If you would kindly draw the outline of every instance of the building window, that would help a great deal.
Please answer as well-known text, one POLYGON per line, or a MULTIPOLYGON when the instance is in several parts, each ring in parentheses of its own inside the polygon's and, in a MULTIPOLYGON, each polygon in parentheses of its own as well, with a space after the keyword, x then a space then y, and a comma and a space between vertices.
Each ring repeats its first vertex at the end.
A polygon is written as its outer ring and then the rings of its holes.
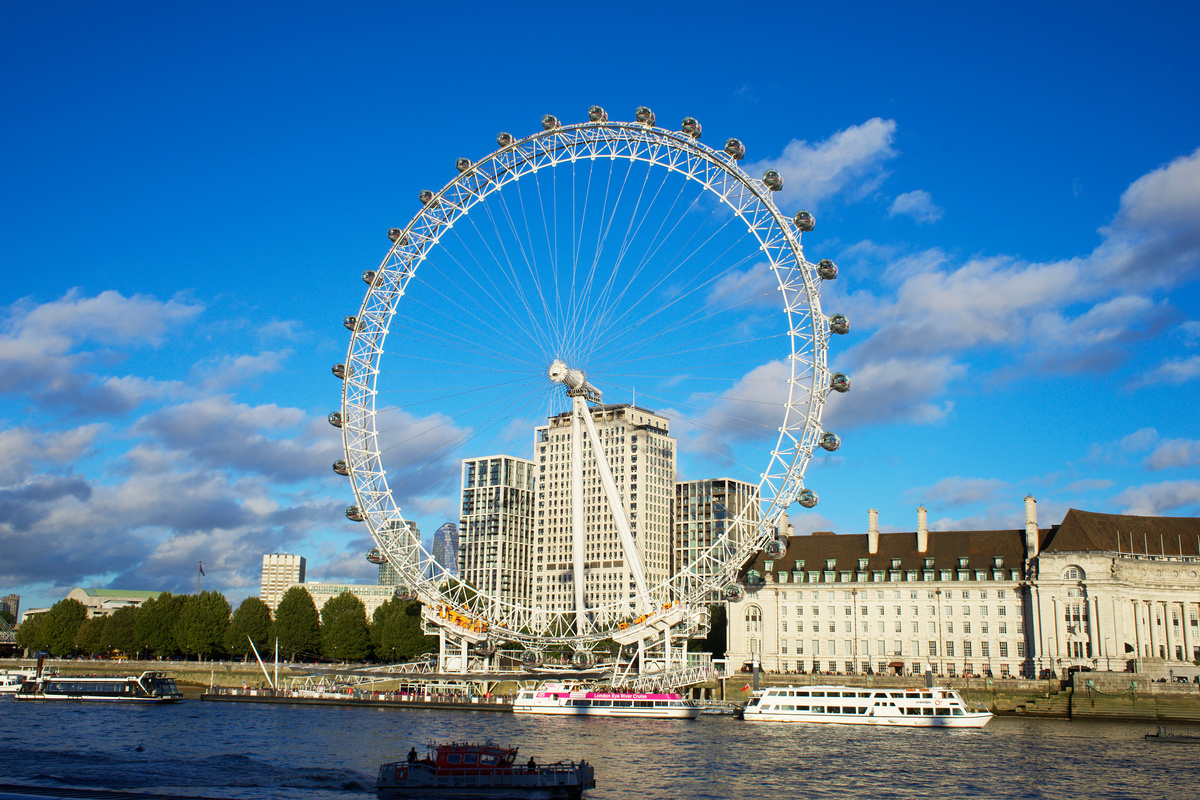
POLYGON ((963 654, 964 658, 972 657, 972 641, 963 641, 963 654))
POLYGON ((954 642, 945 642, 945 653, 947 658, 954 658, 955 654, 954 642))
POLYGON ((1023 641, 1019 641, 1016 643, 1017 649, 1017 656, 1023 658, 1025 655, 1025 644, 1023 641))
POLYGON ((1008 658, 1008 642, 999 642, 999 653, 1001 658, 1008 658))

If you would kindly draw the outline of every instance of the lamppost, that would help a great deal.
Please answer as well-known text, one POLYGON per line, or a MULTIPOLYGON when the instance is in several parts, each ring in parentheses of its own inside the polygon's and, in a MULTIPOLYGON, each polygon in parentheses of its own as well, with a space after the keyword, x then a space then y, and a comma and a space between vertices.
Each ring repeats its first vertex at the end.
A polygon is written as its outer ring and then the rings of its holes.
POLYGON ((939 650, 938 665, 938 670, 939 676, 944 673, 943 664, 943 660, 945 656, 945 643, 943 638, 940 601, 942 591, 939 586, 935 591, 937 614, 937 638, 939 650))
POLYGON ((859 666, 857 647, 858 643, 857 638, 857 590, 853 587, 851 590, 852 604, 851 608, 853 645, 852 646, 852 667, 851 674, 856 674, 859 666))

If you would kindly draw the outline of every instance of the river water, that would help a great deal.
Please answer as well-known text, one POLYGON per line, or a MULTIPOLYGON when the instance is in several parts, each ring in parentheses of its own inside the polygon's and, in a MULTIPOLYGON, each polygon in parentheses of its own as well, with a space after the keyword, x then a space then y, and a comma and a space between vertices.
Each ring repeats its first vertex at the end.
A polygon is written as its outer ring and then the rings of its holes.
POLYGON ((520 760, 532 755, 543 761, 585 758, 595 765, 597 789, 588 795, 595 800, 834 798, 1071 798, 1149 800, 1200 797, 1200 746, 1146 742, 1142 738, 1154 725, 997 718, 981 731, 915 730, 741 722, 731 717, 707 716, 695 721, 674 721, 516 716, 507 713, 262 705, 188 701, 172 706, 149 707, 74 703, 20 703, 5 697, 0 700, 0 777, 6 783, 134 791, 249 800, 360 800, 370 797, 378 765, 433 740, 487 740, 521 746, 520 760))

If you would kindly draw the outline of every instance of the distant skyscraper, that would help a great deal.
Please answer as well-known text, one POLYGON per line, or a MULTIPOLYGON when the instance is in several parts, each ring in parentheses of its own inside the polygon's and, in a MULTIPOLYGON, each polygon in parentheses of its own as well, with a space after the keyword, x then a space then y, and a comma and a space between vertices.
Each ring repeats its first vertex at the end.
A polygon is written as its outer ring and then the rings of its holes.
POLYGON ((458 576, 459 572, 458 568, 459 546, 460 540, 458 526, 453 522, 446 522, 435 531, 432 544, 432 556, 451 576, 458 576))
POLYGON ((306 561, 304 557, 290 554, 263 554, 263 561, 260 596, 274 614, 283 596, 290 587, 305 582, 306 561))
MULTIPOLYGON (((692 564, 698 556, 709 548, 728 532, 730 543, 730 554, 744 538, 756 529, 761 519, 761 508, 757 486, 729 478, 719 478, 679 482, 675 484, 674 525, 672 548, 672 572, 676 573, 692 564), (740 515, 741 523, 735 530, 732 526, 740 515)), ((722 600, 719 587, 708 596, 713 603, 722 600)), ((707 575, 696 572, 698 579, 705 579, 707 575)), ((693 572, 703 567, 694 567, 693 572)))
MULTIPOLYGON (((407 522, 409 535, 405 544, 403 544, 397 558, 406 559, 415 564, 420 552, 417 547, 420 541, 420 530, 416 523, 407 522)), ((390 560, 379 565, 378 585, 396 588, 401 588, 406 585, 400 571, 390 560)), ((394 530, 398 530, 400 523, 394 521, 389 524, 394 530)))
MULTIPOLYGON (((590 409, 620 496, 625 500, 630 526, 648 587, 661 583, 669 576, 671 557, 671 503, 675 493, 676 442, 669 434, 669 420, 648 410, 628 404, 594 405, 590 409)), ((536 537, 535 604, 550 614, 574 612, 572 501, 570 489, 571 412, 563 412, 535 430, 535 454, 539 470, 536 537)), ((585 592, 589 607, 626 601, 620 616, 634 611, 635 584, 596 466, 592 445, 585 435, 582 458, 585 531, 585 592)))
POLYGON ((20 596, 15 594, 11 594, 0 598, 0 608, 8 612, 14 617, 14 621, 19 621, 20 596))
POLYGON ((505 455, 463 460, 459 578, 488 596, 526 606, 532 600, 533 586, 532 564, 535 478, 535 466, 532 461, 505 455))

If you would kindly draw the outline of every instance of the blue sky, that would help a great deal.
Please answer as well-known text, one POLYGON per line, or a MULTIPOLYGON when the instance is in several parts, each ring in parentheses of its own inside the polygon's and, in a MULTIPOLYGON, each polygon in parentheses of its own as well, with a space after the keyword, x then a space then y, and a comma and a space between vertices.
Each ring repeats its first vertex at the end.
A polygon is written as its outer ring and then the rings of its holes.
POLYGON ((339 401, 329 367, 346 354, 341 317, 356 310, 365 288, 357 276, 384 257, 386 228, 412 219, 418 191, 448 182, 457 156, 485 156, 500 130, 531 134, 545 112, 576 123, 595 102, 621 120, 646 103, 666 126, 696 115, 711 146, 735 135, 747 145, 746 171, 777 167, 787 183, 776 199, 784 211, 813 210, 818 228, 803 239, 808 259, 835 258, 842 275, 823 289, 823 308, 849 315, 853 333, 834 341, 829 361, 855 378, 853 392, 830 401, 825 422, 844 439, 838 454, 814 461, 806 480, 822 497, 815 511, 794 517, 798 530, 864 531, 871 506, 885 529, 912 530, 920 503, 936 528, 1018 527, 1025 493, 1037 497, 1043 527, 1068 510, 1200 516, 1200 427, 1194 410, 1200 382, 1200 123, 1194 38, 1200 11, 1188 3, 1011 5, 881 4, 634 5, 521 7, 510 4, 207 4, 202 7, 46 3, 5 8, 0 29, 4 123, 0 128, 0 367, 0 593, 19 592, 24 607, 50 604, 75 585, 187 591, 203 559, 207 583, 237 600, 257 592, 262 552, 303 553, 313 579, 371 579, 363 528, 343 519, 350 488, 328 470, 341 444, 324 417, 339 401))

